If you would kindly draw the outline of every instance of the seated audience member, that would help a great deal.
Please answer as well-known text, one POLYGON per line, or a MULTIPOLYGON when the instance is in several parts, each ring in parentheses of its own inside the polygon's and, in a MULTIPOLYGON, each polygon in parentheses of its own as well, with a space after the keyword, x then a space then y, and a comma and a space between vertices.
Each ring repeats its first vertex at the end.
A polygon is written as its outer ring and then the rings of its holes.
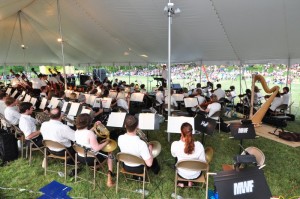
MULTIPOLYGON (((106 146, 109 142, 108 140, 105 141, 101 143, 98 143, 97 138, 97 137, 94 132, 88 129, 91 124, 92 120, 91 116, 88 114, 80 114, 76 119, 76 125, 77 129, 75 132, 75 142, 81 146, 88 148, 93 150, 91 151, 95 151, 95 154, 106 146)), ((115 185, 112 179, 113 171, 113 162, 110 156, 107 160, 108 170, 107 187, 111 187, 115 185)), ((94 158, 90 157, 84 157, 79 155, 77 159, 81 162, 86 162, 89 166, 93 166, 94 164, 94 158)), ((96 154, 97 158, 102 162, 106 159, 103 155, 99 154, 96 154)), ((100 152, 103 153, 105 152, 100 152)), ((111 155, 110 153, 109 156, 111 155)))
MULTIPOLYGON (((128 153, 142 158, 145 162, 148 168, 149 167, 150 167, 154 174, 158 174, 160 170, 160 166, 159 166, 156 158, 153 158, 152 153, 152 145, 147 146, 147 143, 146 143, 142 140, 140 138, 136 133, 138 125, 138 119, 131 115, 127 115, 124 122, 127 132, 123 135, 119 136, 118 141, 118 145, 120 149, 121 152, 128 153)), ((126 171, 140 174, 143 173, 144 166, 143 165, 139 165, 127 163, 125 162, 123 166, 126 171)))
MULTIPOLYGON (((183 123, 181 127, 181 136, 179 141, 174 141, 171 146, 171 152, 172 156, 177 158, 178 161, 187 160, 199 160, 205 162, 206 162, 205 155, 205 151, 202 145, 199 141, 194 141, 194 139, 192 133, 193 130, 191 124, 187 123, 183 123)), ((201 174, 201 172, 189 170, 182 169, 178 169, 178 175, 185 179, 197 179, 201 174)), ((185 185, 182 183, 178 183, 178 186, 182 187, 185 185)), ((192 186, 192 182, 188 182, 188 186, 192 186)))
POLYGON ((18 125, 19 124, 19 120, 21 116, 21 114, 19 112, 18 105, 17 107, 18 101, 11 97, 6 97, 5 102, 6 106, 7 106, 4 111, 4 115, 7 120, 12 124, 14 125, 18 125))
POLYGON ((33 105, 29 102, 22 102, 20 105, 20 112, 21 114, 19 123, 19 127, 22 131, 24 134, 27 146, 31 145, 30 144, 30 140, 32 140, 38 147, 43 146, 42 142, 43 138, 40 132, 36 128, 37 121, 32 117, 31 116, 32 113, 34 109, 33 105))
MULTIPOLYGON (((74 159, 75 152, 72 146, 72 142, 75 141, 75 131, 71 129, 68 125, 63 124, 61 121, 61 111, 59 107, 56 108, 51 110, 50 113, 50 121, 44 122, 42 124, 40 130, 44 140, 49 140, 54 141, 60 143, 66 147, 69 152, 72 156, 74 159)), ((66 151, 58 149, 54 148, 49 148, 52 154, 60 156, 64 156, 66 151)))

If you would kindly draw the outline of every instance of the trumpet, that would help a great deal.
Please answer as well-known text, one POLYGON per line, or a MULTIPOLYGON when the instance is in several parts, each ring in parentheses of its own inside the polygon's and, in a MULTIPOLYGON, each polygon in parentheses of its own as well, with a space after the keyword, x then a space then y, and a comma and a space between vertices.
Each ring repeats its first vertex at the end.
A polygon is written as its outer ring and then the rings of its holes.
POLYGON ((157 157, 160 154, 161 150, 161 144, 157 141, 151 141, 149 142, 147 137, 144 132, 140 129, 138 128, 136 132, 136 135, 140 137, 139 138, 143 141, 148 145, 152 145, 153 149, 152 150, 152 154, 153 158, 157 157))
POLYGON ((117 147, 117 144, 115 140, 110 139, 110 133, 108 129, 101 123, 95 123, 92 129, 96 134, 98 137, 106 139, 104 141, 108 140, 108 144, 105 145, 102 149, 102 151, 106 152, 110 152, 114 151, 117 147))

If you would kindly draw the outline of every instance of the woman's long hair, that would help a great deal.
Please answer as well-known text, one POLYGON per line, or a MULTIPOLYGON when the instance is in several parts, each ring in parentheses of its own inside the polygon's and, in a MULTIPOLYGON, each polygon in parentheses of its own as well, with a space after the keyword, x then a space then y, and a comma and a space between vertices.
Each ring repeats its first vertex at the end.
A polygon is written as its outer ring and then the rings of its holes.
POLYGON ((192 128, 191 124, 187 123, 183 123, 181 127, 181 133, 184 138, 185 145, 184 152, 187 154, 192 154, 194 150, 195 146, 194 141, 192 134, 193 129, 192 128))

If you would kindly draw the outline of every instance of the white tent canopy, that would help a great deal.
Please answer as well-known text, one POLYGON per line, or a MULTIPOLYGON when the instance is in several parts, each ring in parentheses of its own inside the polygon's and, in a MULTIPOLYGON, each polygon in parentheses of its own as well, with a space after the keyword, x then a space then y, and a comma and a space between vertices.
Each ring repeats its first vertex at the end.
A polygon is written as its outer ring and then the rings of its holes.
MULTIPOLYGON (((225 64, 240 63, 286 63, 296 63, 300 58, 300 14, 298 10, 300 6, 300 0, 174 0, 175 8, 180 8, 181 12, 179 16, 173 17, 172 30, 172 51, 171 62, 180 63, 184 62, 221 63, 225 64)), ((65 64, 79 65, 100 65, 104 63, 138 63, 167 62, 168 18, 163 10, 169 1, 148 0, 62 0, 60 2, 62 32, 64 40, 65 64)), ((57 65, 62 64, 61 46, 57 41, 59 37, 59 28, 57 12, 57 0, 1 0, 0 5, 0 65, 57 65), (25 49, 20 48, 23 42, 25 49)))

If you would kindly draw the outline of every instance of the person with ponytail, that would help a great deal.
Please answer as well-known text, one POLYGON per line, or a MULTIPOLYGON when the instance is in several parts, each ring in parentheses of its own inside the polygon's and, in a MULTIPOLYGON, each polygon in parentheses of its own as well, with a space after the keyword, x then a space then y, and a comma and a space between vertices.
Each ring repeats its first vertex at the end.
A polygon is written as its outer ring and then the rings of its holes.
MULTIPOLYGON (((171 152, 172 156, 177 158, 177 161, 186 160, 199 160, 205 162, 206 162, 205 155, 205 153, 203 145, 198 141, 194 141, 194 139, 192 133, 193 130, 191 124, 190 124, 186 122, 182 124, 181 129, 181 136, 179 141, 174 141, 171 146, 171 152)), ((188 179, 197 179, 201 174, 201 172, 195 171, 186 170, 182 169, 178 169, 178 175, 183 178, 188 179)), ((178 186, 182 187, 185 185, 182 183, 178 183, 178 186)), ((188 186, 192 186, 192 182, 188 182, 188 186)))

